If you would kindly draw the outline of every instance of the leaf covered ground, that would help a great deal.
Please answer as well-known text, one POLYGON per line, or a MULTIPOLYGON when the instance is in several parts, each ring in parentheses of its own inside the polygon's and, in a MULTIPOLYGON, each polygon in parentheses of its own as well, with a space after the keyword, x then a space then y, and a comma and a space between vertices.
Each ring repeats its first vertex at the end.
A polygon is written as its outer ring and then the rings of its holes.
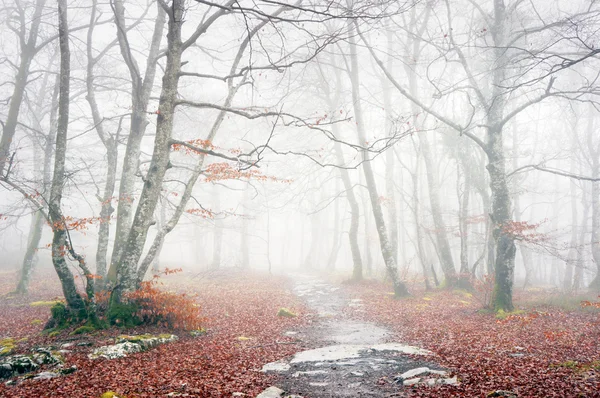
POLYGON ((595 309, 574 309, 566 311, 557 306, 540 305, 548 296, 542 292, 522 292, 515 301, 522 304, 520 312, 499 319, 493 314, 481 311, 481 305, 472 294, 464 291, 438 291, 433 293, 417 292, 410 299, 394 300, 385 285, 373 282, 349 287, 349 294, 364 301, 367 312, 354 311, 353 316, 360 317, 385 325, 395 332, 401 341, 434 351, 435 360, 458 376, 460 386, 445 386, 433 388, 421 387, 410 390, 408 395, 415 397, 484 397, 496 390, 512 391, 520 397, 600 397, 600 313, 595 309))
MULTIPOLYGON (((519 312, 499 320, 494 314, 483 312, 477 296, 464 291, 443 291, 427 292, 415 290, 411 298, 394 300, 387 285, 375 281, 355 285, 344 285, 342 291, 350 298, 361 298, 364 306, 347 308, 349 318, 361 318, 389 327, 397 341, 426 348, 434 353, 432 360, 449 369, 461 381, 459 386, 397 388, 397 396, 424 397, 484 397, 496 390, 512 391, 520 397, 600 397, 600 311, 596 308, 580 308, 577 299, 568 311, 562 306, 542 304, 554 300, 544 291, 520 292, 515 298, 519 312)), ((164 288, 198 296, 196 300, 206 320, 207 335, 196 339, 179 331, 180 341, 163 345, 149 351, 114 360, 90 360, 86 357, 91 348, 77 346, 65 355, 67 366, 76 365, 78 369, 74 374, 48 380, 27 380, 10 387, 0 382, 0 397, 99 397, 104 391, 113 391, 130 397, 164 397, 171 393, 180 393, 192 397, 230 397, 234 391, 254 396, 272 383, 272 378, 258 371, 263 364, 288 356, 306 347, 284 334, 287 330, 297 330, 311 322, 311 316, 297 297, 292 295, 285 278, 255 273, 223 273, 203 276, 184 274, 166 277, 164 288), (301 316, 289 318, 275 316, 280 308, 290 308, 301 316)), ((90 341, 96 346, 111 344, 119 333, 135 334, 171 332, 164 329, 148 328, 104 330, 93 335, 70 336, 68 330, 55 337, 42 336, 40 332, 49 316, 49 303, 62 295, 56 278, 50 272, 32 281, 31 296, 27 298, 9 298, 5 296, 14 286, 8 277, 0 278, 0 338, 11 337, 17 341, 17 352, 28 352, 33 347, 57 345, 66 342, 90 341)), ((394 374, 377 382, 392 386, 394 374)))
MULTIPOLYGON (((48 380, 27 380, 10 387, 0 383, 0 397, 99 397, 103 392, 112 391, 131 397, 163 397, 170 393, 188 394, 192 397, 230 397, 233 392, 243 392, 252 397, 269 385, 269 377, 259 371, 263 364, 289 355, 298 350, 297 345, 282 333, 299 326, 304 317, 289 318, 275 316, 282 306, 302 312, 302 305, 285 287, 285 279, 262 274, 240 273, 233 275, 221 275, 197 278, 189 275, 180 275, 167 278, 165 288, 198 295, 197 300, 206 321, 207 335, 195 338, 178 331, 180 341, 162 345, 149 351, 114 360, 88 360, 89 347, 68 348, 73 351, 65 354, 67 366, 76 365, 78 369, 74 374, 48 380)), ((32 284, 32 296, 26 299, 0 298, 0 337, 11 337, 19 341, 16 351, 25 353, 33 347, 56 345, 72 340, 76 342, 90 341, 96 346, 112 343, 117 334, 161 333, 167 330, 144 328, 100 331, 93 335, 70 336, 68 332, 52 338, 39 335, 49 315, 49 305, 30 305, 31 302, 51 299, 61 294, 58 285, 49 274, 46 279, 39 276, 32 284)), ((0 293, 3 297, 13 286, 8 283, 1 283, 0 293)))

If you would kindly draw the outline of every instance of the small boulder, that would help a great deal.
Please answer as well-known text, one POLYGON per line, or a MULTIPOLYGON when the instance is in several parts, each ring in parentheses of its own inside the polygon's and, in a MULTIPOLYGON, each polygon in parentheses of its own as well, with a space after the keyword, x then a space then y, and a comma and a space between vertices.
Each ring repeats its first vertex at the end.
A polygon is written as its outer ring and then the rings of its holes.
POLYGON ((277 311, 277 316, 282 317, 295 317, 298 315, 286 308, 280 308, 278 312, 277 311))

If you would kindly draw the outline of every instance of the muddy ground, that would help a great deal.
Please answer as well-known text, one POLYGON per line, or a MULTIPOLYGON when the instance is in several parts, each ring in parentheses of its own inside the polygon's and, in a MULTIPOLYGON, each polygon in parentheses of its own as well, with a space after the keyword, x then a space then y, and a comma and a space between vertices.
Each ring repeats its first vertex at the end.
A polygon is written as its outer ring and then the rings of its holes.
POLYGON ((347 298, 340 289, 318 278, 304 275, 294 275, 294 293, 304 300, 312 313, 313 320, 310 326, 299 330, 289 330, 286 334, 297 338, 303 345, 314 349, 299 352, 293 356, 265 365, 264 371, 277 375, 275 386, 283 389, 288 394, 294 394, 309 398, 342 397, 404 397, 411 387, 403 385, 403 380, 396 377, 405 372, 416 368, 425 367, 435 370, 444 370, 429 360, 430 356, 426 350, 405 345, 382 326, 356 319, 347 314, 357 313, 364 310, 360 300, 347 298), (347 311, 348 307, 352 307, 352 311, 347 311))

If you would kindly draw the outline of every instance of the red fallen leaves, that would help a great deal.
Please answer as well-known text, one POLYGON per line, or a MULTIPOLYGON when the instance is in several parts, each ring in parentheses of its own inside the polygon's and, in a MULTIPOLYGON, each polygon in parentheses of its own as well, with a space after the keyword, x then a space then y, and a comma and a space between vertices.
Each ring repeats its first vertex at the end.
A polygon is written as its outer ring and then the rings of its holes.
MULTIPOLYGON (((349 287, 353 296, 363 298, 367 311, 362 316, 372 321, 386 324, 395 331, 403 342, 420 346, 435 352, 434 360, 447 367, 458 376, 461 385, 430 388, 422 387, 411 389, 409 395, 416 397, 484 397, 494 390, 506 390, 516 392, 520 398, 527 397, 600 397, 600 321, 598 312, 563 312, 555 308, 531 309, 524 314, 511 316, 499 322, 492 314, 478 313, 479 303, 464 293, 440 292, 424 295, 422 291, 410 299, 394 300, 390 294, 382 293, 390 288, 370 285, 349 287)), ((361 316, 360 312, 352 316, 361 316)))
MULTIPOLYGON (((198 303, 207 320, 205 326, 209 330, 206 336, 194 338, 179 333, 181 341, 162 345, 149 351, 114 360, 91 360, 87 358, 88 349, 78 347, 66 356, 67 366, 76 365, 78 369, 74 374, 54 379, 37 381, 29 380, 11 388, 0 383, 0 397, 99 397, 101 393, 111 390, 132 397, 163 397, 172 392, 186 393, 193 397, 230 397, 232 393, 238 391, 254 396, 269 385, 269 377, 259 371, 263 364, 289 355, 299 349, 282 332, 298 327, 303 321, 303 317, 291 318, 276 317, 277 310, 281 307, 291 307, 297 311, 302 308, 300 302, 284 288, 285 281, 276 277, 245 273, 209 279, 195 279, 188 275, 180 275, 163 279, 168 288, 192 294, 198 293, 198 303), (247 336, 249 340, 239 340, 239 336, 247 336)), ((83 339, 96 339, 96 345, 108 344, 110 336, 120 333, 117 329, 101 333, 97 336, 84 336, 83 339)), ((139 329, 125 331, 131 334, 162 332, 157 329, 139 329)), ((32 333, 29 339, 36 341, 37 337, 32 333)), ((2 332, 9 334, 8 327, 2 332)), ((0 312, 6 313, 6 306, 0 312)), ((18 317, 26 317, 19 312, 18 317)), ((28 310, 34 307, 21 307, 28 310)))

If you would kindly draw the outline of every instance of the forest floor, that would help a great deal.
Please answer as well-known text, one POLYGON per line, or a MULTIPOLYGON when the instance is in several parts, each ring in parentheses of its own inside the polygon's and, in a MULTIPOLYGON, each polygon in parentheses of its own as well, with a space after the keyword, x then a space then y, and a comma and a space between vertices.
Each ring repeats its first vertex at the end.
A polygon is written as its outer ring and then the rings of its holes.
POLYGON ((519 291, 515 299, 520 312, 499 319, 493 314, 481 311, 482 292, 446 291, 427 292, 414 289, 410 298, 395 301, 387 284, 370 281, 352 285, 340 283, 336 278, 298 276, 286 277, 235 271, 215 273, 188 273, 164 277, 165 288, 198 295, 197 301, 206 319, 207 335, 194 337, 184 332, 174 332, 180 339, 147 351, 112 360, 102 359, 90 360, 87 355, 94 347, 110 344, 118 334, 164 333, 169 331, 157 328, 141 328, 122 330, 105 330, 89 335, 70 335, 68 330, 52 338, 40 334, 49 314, 49 306, 30 304, 60 297, 60 289, 55 276, 50 273, 39 275, 33 280, 29 298, 12 298, 5 296, 14 286, 14 275, 0 274, 0 339, 10 337, 16 342, 15 353, 27 353, 36 347, 60 348, 64 343, 75 343, 64 353, 65 365, 78 367, 73 374, 42 380, 16 378, 14 385, 0 384, 0 397, 98 397, 106 391, 114 391, 129 398, 177 396, 200 397, 230 397, 236 392, 252 398, 266 388, 273 385, 308 398, 347 396, 362 397, 485 397, 492 392, 502 390, 519 397, 600 397, 600 312, 595 308, 580 308, 579 297, 564 298, 543 289, 519 291), (404 388, 395 377, 404 371, 423 366, 448 372, 447 377, 457 376, 458 385, 413 386, 404 388), (280 308, 289 308, 297 317, 277 317, 280 308), (400 343, 430 350, 426 353, 389 343, 400 343), (267 368, 280 370, 263 372, 262 367, 273 362, 267 368))

